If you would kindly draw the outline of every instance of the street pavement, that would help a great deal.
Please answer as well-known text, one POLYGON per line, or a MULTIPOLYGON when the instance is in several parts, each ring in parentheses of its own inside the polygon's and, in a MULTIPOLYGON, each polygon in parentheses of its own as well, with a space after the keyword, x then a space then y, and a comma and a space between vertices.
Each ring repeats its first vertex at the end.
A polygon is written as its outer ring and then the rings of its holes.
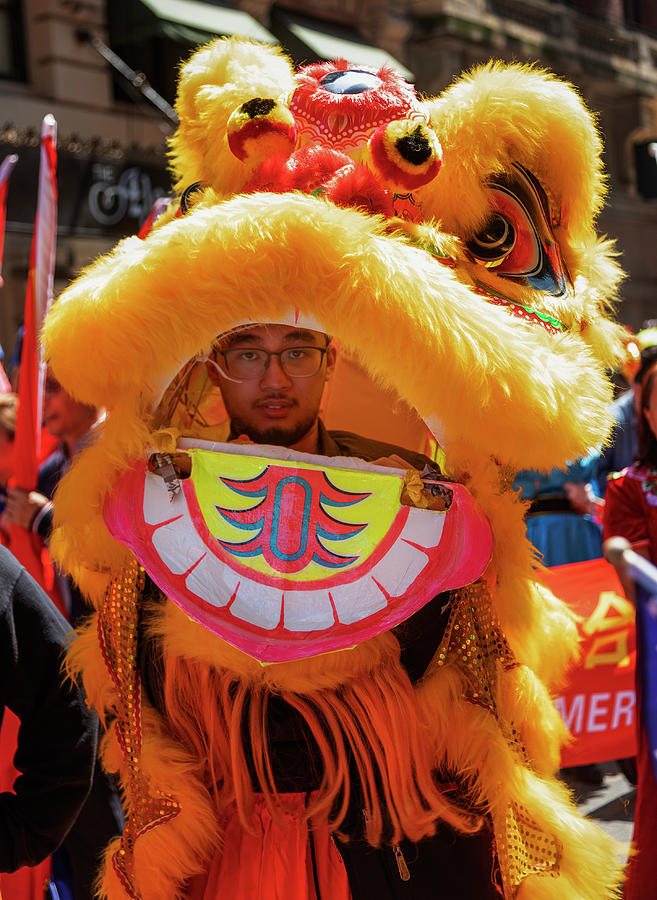
POLYGON ((581 772, 571 769, 562 771, 562 778, 573 790, 580 811, 593 820, 609 834, 626 845, 626 854, 632 835, 636 788, 631 784, 615 762, 601 764, 597 767, 602 774, 602 785, 591 784, 584 780, 587 774, 586 769, 581 772))

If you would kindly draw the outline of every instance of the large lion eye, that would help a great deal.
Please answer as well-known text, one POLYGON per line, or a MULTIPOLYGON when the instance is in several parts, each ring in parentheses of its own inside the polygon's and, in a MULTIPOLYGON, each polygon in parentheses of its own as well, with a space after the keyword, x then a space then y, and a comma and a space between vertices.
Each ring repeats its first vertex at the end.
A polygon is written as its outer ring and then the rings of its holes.
POLYGON ((488 267, 497 265, 507 257, 514 247, 516 235, 513 225, 501 214, 495 213, 487 222, 484 228, 473 237, 467 244, 468 248, 474 257, 488 267))
POLYGON ((467 247, 476 262, 500 276, 518 281, 539 290, 558 296, 566 293, 570 280, 557 243, 552 232, 549 217, 549 204, 541 185, 531 172, 516 164, 508 175, 496 179, 489 187, 490 215, 483 228, 467 242, 467 247))
POLYGON ((349 69, 330 72, 320 79, 321 86, 326 90, 332 93, 341 94, 354 94, 363 93, 377 88, 382 84, 382 80, 373 73, 356 69, 349 69))

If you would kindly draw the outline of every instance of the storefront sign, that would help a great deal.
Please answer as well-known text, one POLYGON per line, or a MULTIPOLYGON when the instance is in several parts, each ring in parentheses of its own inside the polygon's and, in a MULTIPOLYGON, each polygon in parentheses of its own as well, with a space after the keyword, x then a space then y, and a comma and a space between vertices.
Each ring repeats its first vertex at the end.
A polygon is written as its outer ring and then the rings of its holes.
MULTIPOLYGON (((109 159, 98 156, 80 155, 60 149, 58 153, 58 184, 59 188, 58 231, 60 235, 107 235, 120 236, 135 233, 148 215, 156 199, 170 191, 170 179, 163 161, 151 163, 126 159, 109 159)), ((31 231, 34 221, 37 187, 39 151, 37 147, 18 147, 0 142, 0 159, 13 151, 20 156, 13 173, 7 200, 7 227, 9 231, 31 231)))

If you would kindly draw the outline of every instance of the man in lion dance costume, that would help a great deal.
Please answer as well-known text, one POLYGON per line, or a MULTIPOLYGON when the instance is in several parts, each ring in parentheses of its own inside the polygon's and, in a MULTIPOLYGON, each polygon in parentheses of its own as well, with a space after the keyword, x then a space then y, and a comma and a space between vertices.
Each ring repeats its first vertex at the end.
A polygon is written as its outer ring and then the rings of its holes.
POLYGON ((180 198, 145 239, 129 238, 79 276, 54 305, 45 329, 46 355, 59 382, 79 399, 110 411, 95 444, 81 452, 57 495, 53 552, 80 582, 96 609, 69 662, 107 726, 102 762, 122 780, 127 817, 125 833, 108 847, 99 881, 102 898, 181 898, 331 898, 579 900, 616 897, 622 871, 613 841, 580 815, 556 775, 564 728, 549 695, 576 649, 576 624, 567 609, 536 582, 519 499, 509 488, 518 468, 553 468, 606 438, 611 389, 604 372, 616 353, 616 329, 607 312, 621 276, 609 247, 593 232, 603 193, 599 135, 573 88, 536 68, 490 64, 460 79, 438 98, 421 100, 397 73, 338 62, 293 70, 284 55, 269 47, 222 38, 198 50, 182 68, 171 157, 180 198))

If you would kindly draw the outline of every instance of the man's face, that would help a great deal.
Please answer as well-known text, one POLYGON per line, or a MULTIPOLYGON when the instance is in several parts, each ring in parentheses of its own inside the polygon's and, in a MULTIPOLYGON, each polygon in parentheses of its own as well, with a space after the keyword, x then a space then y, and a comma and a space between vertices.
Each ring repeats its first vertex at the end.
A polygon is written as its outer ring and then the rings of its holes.
POLYGON ((253 442, 292 447, 308 434, 317 420, 324 384, 334 370, 337 349, 332 345, 327 346, 327 336, 319 332, 282 325, 270 324, 235 330, 221 340, 219 350, 229 353, 230 364, 220 352, 216 352, 214 358, 223 372, 228 374, 227 364, 232 369, 233 365, 253 358, 257 355, 249 351, 266 351, 272 353, 290 352, 290 364, 281 363, 281 356, 270 356, 264 372, 260 376, 242 381, 233 381, 223 375, 209 362, 208 375, 220 388, 233 431, 237 435, 247 435, 253 442), (288 373, 294 368, 294 359, 303 355, 299 348, 310 348, 325 350, 316 374, 306 377, 294 377, 288 373))
MULTIPOLYGON (((657 438, 657 377, 653 376, 651 380, 650 395, 648 399, 648 405, 644 408, 643 412, 650 428, 654 436, 657 438)), ((647 381, 650 376, 650 373, 646 375, 645 380, 647 381)))
POLYGON ((95 412, 94 408, 81 403, 72 398, 59 384, 48 370, 45 380, 43 406, 43 424, 51 435, 58 439, 76 438, 86 431, 95 420, 95 412))

